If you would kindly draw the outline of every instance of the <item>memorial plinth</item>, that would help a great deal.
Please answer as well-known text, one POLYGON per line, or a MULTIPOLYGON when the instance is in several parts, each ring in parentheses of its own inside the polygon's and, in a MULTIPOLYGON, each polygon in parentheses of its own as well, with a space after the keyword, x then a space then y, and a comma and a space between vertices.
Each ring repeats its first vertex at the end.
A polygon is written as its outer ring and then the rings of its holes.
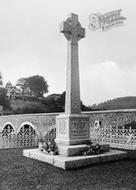
POLYGON ((86 145, 89 141, 89 120, 88 116, 86 116, 79 114, 62 114, 64 115, 59 115, 56 119, 56 141, 58 148, 60 156, 61 155, 69 156, 80 155, 81 151, 83 151, 84 147, 85 148, 87 147, 83 145, 86 145))
POLYGON ((71 145, 75 145, 84 144, 88 143, 89 137, 89 123, 88 116, 81 115, 77 114, 61 114, 63 115, 59 115, 56 119, 56 124, 57 128, 56 137, 57 135, 56 141, 58 144, 71 145))

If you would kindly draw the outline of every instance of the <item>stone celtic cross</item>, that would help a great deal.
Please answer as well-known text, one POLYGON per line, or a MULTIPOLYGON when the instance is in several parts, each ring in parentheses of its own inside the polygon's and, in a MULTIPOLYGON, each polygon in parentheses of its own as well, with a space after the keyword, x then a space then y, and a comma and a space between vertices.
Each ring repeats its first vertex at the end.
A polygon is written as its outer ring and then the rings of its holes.
POLYGON ((79 21, 78 20, 78 15, 71 13, 71 14, 66 21, 62 22, 60 26, 60 32, 64 33, 65 36, 68 41, 67 64, 66 91, 65 111, 65 113, 70 114, 77 114, 81 113, 80 96, 80 90, 79 71, 78 50, 78 41, 83 38, 85 37, 85 29, 81 27, 81 25, 79 21))
POLYGON ((63 32, 67 40, 72 42, 73 43, 77 43, 80 39, 85 37, 85 29, 81 27, 81 25, 79 21, 78 20, 78 15, 71 13, 70 17, 65 21, 61 23, 60 28, 60 32, 61 30, 62 34, 63 32))

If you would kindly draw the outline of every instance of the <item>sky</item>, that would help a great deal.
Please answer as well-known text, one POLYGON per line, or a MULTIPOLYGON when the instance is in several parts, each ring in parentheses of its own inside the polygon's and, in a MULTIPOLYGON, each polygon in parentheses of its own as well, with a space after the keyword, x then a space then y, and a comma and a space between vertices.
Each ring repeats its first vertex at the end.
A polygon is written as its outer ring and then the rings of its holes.
POLYGON ((84 104, 91 105, 118 97, 127 96, 136 96, 136 90, 135 86, 136 80, 136 23, 135 19, 136 15, 135 6, 136 8, 136 0, 79 0, 6 0, 0 0, 0 72, 2 73, 4 84, 6 84, 10 80, 14 86, 19 78, 37 75, 42 75, 47 80, 49 87, 49 94, 56 93, 61 93, 65 91, 66 83, 67 44, 67 41, 63 34, 59 32, 60 23, 67 18, 67 15, 72 12, 79 15, 79 20, 81 24, 86 30, 86 35, 84 39, 80 40, 79 45, 80 84, 81 98, 84 104), (110 30, 106 31, 99 30, 93 31, 89 29, 89 15, 100 12, 102 14, 118 9, 122 9, 121 15, 127 18, 124 25, 112 28, 110 30))

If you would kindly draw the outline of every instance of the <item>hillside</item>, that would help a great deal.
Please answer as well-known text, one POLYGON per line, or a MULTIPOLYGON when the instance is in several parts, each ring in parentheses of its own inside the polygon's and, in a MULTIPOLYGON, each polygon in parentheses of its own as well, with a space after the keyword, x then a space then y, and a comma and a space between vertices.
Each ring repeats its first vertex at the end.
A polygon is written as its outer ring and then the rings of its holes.
MULTIPOLYGON (((56 94, 54 99, 54 94, 53 96, 49 96, 43 103, 39 101, 21 100, 15 99, 11 100, 11 106, 13 113, 28 113, 53 112, 58 112, 58 111, 62 106, 60 101, 56 101, 58 100, 58 94, 57 96, 56 94)), ((136 109, 136 96, 132 96, 130 97, 120 97, 115 99, 109 100, 107 101, 96 105, 96 104, 91 107, 90 108, 95 111, 96 110, 108 110, 125 109, 136 109)))
POLYGON ((120 97, 115 99, 109 100, 107 101, 96 105, 96 104, 92 106, 92 109, 95 110, 108 110, 123 109, 136 109, 136 96, 133 96, 129 97, 120 97))
POLYGON ((13 99, 11 100, 11 104, 12 112, 15 114, 30 113, 35 113, 46 112, 46 109, 44 104, 43 104, 39 101, 34 101, 19 99, 13 99))

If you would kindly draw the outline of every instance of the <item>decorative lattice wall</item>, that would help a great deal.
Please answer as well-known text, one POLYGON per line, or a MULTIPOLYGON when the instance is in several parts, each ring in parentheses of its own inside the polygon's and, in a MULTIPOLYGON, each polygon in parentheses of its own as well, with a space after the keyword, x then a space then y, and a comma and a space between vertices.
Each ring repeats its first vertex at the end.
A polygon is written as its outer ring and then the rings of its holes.
POLYGON ((8 125, 5 126, 0 135, 0 148, 15 148, 20 147, 18 148, 23 147, 33 147, 37 146, 38 142, 38 134, 34 128, 32 126, 28 125, 23 125, 20 129, 18 133, 14 130, 12 126, 8 124, 8 125))
MULTIPOLYGON (((111 147, 123 148, 128 149, 136 149, 136 110, 115 110, 113 111, 107 111, 91 112, 81 113, 86 114, 90 117, 90 138, 94 141, 98 142, 109 143, 111 147)), ((0 148, 6 148, 29 147, 34 147, 38 145, 38 141, 39 137, 44 135, 53 128, 55 127, 56 117, 59 114, 33 114, 29 115, 22 115, 14 116, 16 115, 8 116, 0 116, 0 125, 5 127, 1 127, 0 134, 0 148)))
POLYGON ((97 113, 94 112, 90 114, 90 137, 93 141, 106 143, 110 144, 111 147, 121 148, 128 149, 136 149, 136 110, 117 110, 119 111, 114 111, 96 112, 97 113))

